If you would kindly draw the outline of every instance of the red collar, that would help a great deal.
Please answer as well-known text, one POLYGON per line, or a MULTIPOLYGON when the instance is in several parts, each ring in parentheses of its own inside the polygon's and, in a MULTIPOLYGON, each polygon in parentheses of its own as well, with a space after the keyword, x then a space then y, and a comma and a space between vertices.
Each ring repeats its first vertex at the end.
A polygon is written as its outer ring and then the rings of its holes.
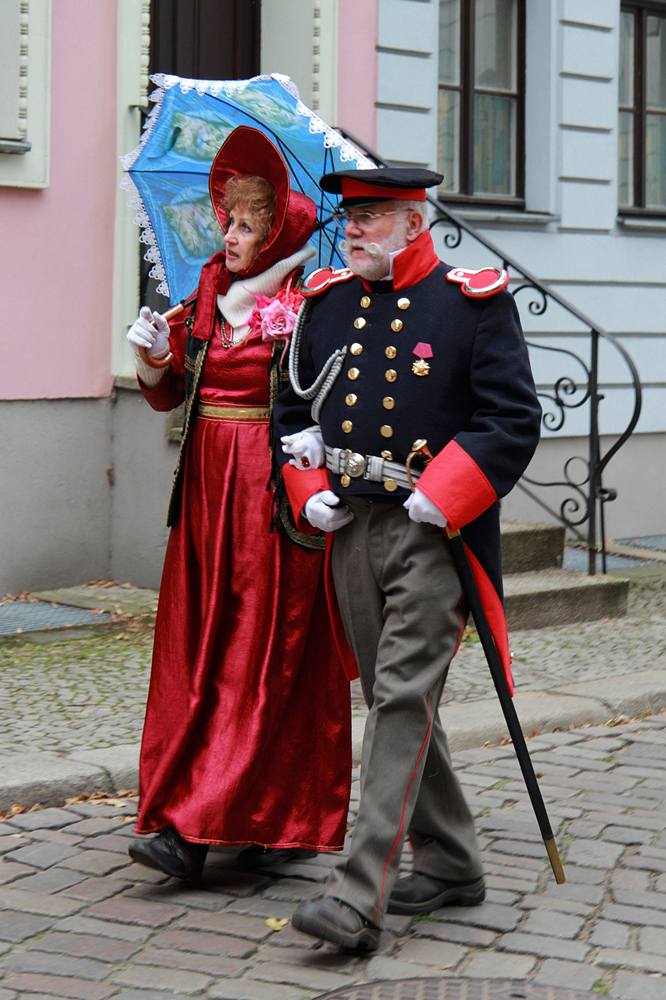
MULTIPOLYGON (((435 251, 431 235, 429 230, 425 230, 415 241, 394 257, 393 264, 393 287, 395 291, 410 287, 427 277, 439 264, 440 260, 435 251)), ((362 278, 366 290, 370 290, 370 285, 362 278)))

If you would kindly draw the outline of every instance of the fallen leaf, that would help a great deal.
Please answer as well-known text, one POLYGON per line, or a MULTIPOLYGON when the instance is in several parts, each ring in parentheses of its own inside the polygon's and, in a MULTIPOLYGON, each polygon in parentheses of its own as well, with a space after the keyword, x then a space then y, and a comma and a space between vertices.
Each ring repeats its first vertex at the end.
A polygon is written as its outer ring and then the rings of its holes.
POLYGON ((38 811, 42 809, 41 803, 37 802, 30 808, 29 812, 34 812, 38 811))
POLYGON ((272 917, 265 920, 266 925, 272 930, 277 931, 281 930, 288 922, 288 918, 272 918, 272 917))
POLYGON ((65 805, 68 806, 75 804, 84 802, 88 800, 88 794, 83 794, 74 797, 66 798, 65 805))

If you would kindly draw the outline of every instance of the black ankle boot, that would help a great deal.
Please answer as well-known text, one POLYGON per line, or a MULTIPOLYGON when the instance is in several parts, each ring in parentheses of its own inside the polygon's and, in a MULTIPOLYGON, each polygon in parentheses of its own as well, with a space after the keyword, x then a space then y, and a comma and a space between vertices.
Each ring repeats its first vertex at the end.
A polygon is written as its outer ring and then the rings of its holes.
POLYGON ((141 839, 133 842, 127 850, 133 860, 147 867, 161 871, 169 876, 191 881, 200 877, 208 850, 208 845, 188 842, 173 828, 168 827, 152 840, 141 839))

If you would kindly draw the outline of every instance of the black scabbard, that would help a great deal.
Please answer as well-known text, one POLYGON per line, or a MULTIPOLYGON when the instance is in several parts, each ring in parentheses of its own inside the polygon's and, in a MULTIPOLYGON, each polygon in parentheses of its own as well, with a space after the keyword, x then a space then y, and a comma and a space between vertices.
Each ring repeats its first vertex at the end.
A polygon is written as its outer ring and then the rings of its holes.
POLYGON ((447 527, 446 531, 454 560, 479 636, 524 779, 557 884, 565 883, 565 877, 550 822, 526 744, 502 665, 482 603, 460 532, 451 532, 447 527))

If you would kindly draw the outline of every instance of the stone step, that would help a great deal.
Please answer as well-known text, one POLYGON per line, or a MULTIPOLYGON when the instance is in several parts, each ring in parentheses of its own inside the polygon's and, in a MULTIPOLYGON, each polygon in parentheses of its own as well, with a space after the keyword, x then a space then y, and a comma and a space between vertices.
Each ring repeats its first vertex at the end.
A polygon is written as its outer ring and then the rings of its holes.
POLYGON ((565 539, 565 530, 563 526, 555 524, 544 524, 502 519, 501 528, 504 574, 519 573, 537 570, 558 569, 562 567, 565 539))
POLYGON ((627 612, 629 581, 622 578, 598 575, 591 577, 584 574, 566 570, 553 569, 512 574, 504 578, 505 604, 509 629, 523 629, 538 628, 624 616, 627 612))

